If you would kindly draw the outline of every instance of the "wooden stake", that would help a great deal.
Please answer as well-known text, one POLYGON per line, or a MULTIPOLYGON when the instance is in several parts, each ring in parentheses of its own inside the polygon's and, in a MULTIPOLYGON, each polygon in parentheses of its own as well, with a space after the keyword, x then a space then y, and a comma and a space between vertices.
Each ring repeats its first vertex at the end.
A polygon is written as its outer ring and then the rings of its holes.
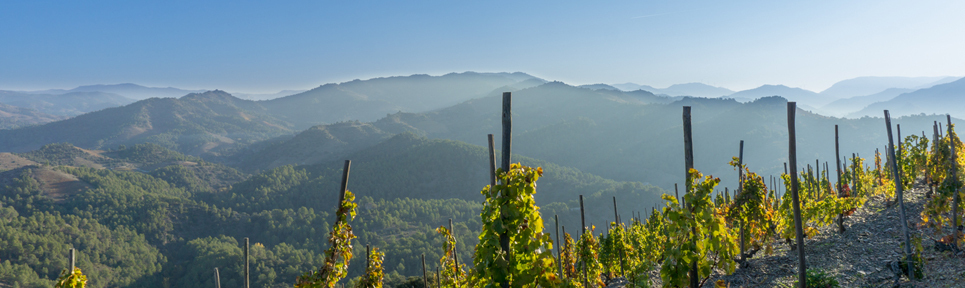
MULTIPOLYGON (((621 256, 620 260, 621 270, 621 276, 625 276, 625 265, 623 248, 621 246, 620 248, 621 256)), ((618 226, 620 225, 620 221, 615 196, 613 196, 613 201, 616 225, 618 226)))
POLYGON ((494 139, 493 134, 488 134, 489 153, 490 167, 489 172, 490 170, 490 187, 496 186, 496 176, 495 171, 496 171, 494 143, 494 139))
POLYGON ((556 234, 555 232, 557 247, 557 262, 560 264, 558 265, 559 271, 559 277, 564 277, 563 274, 563 270, 562 255, 561 255, 563 247, 563 243, 561 242, 560 241, 560 228, 558 215, 554 215, 555 220, 556 234))
MULTIPOLYGON (((791 181, 792 204, 794 212, 796 239, 799 262, 798 280, 800 288, 807 288, 806 269, 807 266, 804 252, 803 227, 798 189, 799 182, 796 173, 790 175, 791 181)), ((791 171, 797 171, 795 122, 796 102, 787 102, 787 108, 789 143, 789 159, 791 171)))
MULTIPOLYGON (((897 164, 892 135, 891 122, 890 115, 888 110, 884 110, 884 114, 886 122, 889 145, 888 153, 891 159, 891 164, 895 180, 896 198, 899 204, 900 218, 902 225, 904 237, 904 260, 909 260, 912 255, 910 237, 907 225, 903 197, 903 186, 901 180, 901 176, 897 164)), ((910 269, 914 264, 909 262, 909 278, 914 280, 914 269, 910 269)))
POLYGON ((70 270, 67 272, 72 274, 76 267, 75 265, 76 261, 75 263, 76 256, 75 255, 76 251, 74 248, 70 248, 69 251, 69 260, 70 270))
POLYGON ((220 278, 219 271, 217 267, 214 268, 215 283, 216 287, 214 288, 221 288, 220 283, 220 278))
MULTIPOLYGON (((952 214, 953 230, 951 243, 956 247, 958 243, 957 239, 960 232, 959 227, 958 215, 960 198, 959 191, 953 191, 952 214)), ((955 140, 957 139, 950 139, 950 164, 948 175, 947 177, 954 177, 951 179, 956 179, 957 175, 957 158, 955 140)), ((950 115, 946 113, 947 121, 948 135, 952 136, 952 127, 950 115)))
MULTIPOLYGON (((691 112, 691 106, 683 106, 683 123, 685 158, 685 181, 686 179, 685 188, 686 188, 685 195, 692 189, 692 180, 689 171, 694 168, 693 159, 693 142, 692 135, 691 112)), ((690 288, 698 288, 698 279, 697 261, 693 261, 690 272, 690 288)), ((692 246, 696 241, 696 227, 693 227, 691 238, 692 246)), ((690 209, 688 204, 688 209, 690 209)))
POLYGON ((370 256, 369 256, 371 252, 370 247, 371 246, 367 244, 366 247, 366 271, 368 271, 370 267, 369 262, 370 264, 370 256))
POLYGON ((455 266, 454 269, 454 275, 458 275, 459 267, 458 261, 458 257, 456 243, 456 236, 454 231, 453 222, 451 218, 449 220, 449 229, 451 234, 454 239, 452 250, 454 261, 455 266))
MULTIPOLYGON (((743 167, 742 163, 743 157, 744 140, 740 140, 739 148, 738 167, 739 176, 738 179, 738 185, 737 190, 735 194, 735 199, 742 194, 743 182, 743 167)), ((745 260, 745 240, 744 221, 739 220, 739 226, 740 256, 739 258, 742 264, 745 260)))
POLYGON ((425 260, 425 255, 424 252, 421 256, 422 264, 422 269, 424 281, 424 287, 429 288, 428 280, 427 275, 425 260))
POLYGON ((244 288, 248 288, 250 287, 249 272, 249 238, 245 236, 244 241, 244 245, 245 243, 244 250, 244 288))
MULTIPOLYGON (((586 229, 587 227, 585 223, 585 217, 584 206, 583 195, 579 195, 581 216, 582 232, 581 237, 586 234, 586 229)), ((588 286, 588 282, 587 267, 588 263, 584 263, 583 266, 583 287, 590 287, 588 286)))
POLYGON ((503 92, 503 99, 502 122, 502 168, 504 172, 508 172, 510 168, 511 156, 512 119, 511 108, 511 92, 503 92))
POLYGON ((350 160, 345 160, 343 170, 343 178, 342 178, 339 200, 337 203, 336 212, 340 209, 341 205, 344 201, 345 196, 347 189, 347 184, 349 177, 351 162, 350 160))
MULTIPOLYGON (((511 163, 511 149, 512 125, 511 102, 511 92, 503 92, 502 119, 502 171, 507 174, 510 169, 511 163)), ((499 233, 500 248, 509 256, 510 250, 510 240, 508 232, 499 233)), ((508 288, 510 284, 508 281, 499 283, 502 288, 508 288)), ((504 195, 500 195, 499 197, 507 197, 504 195)), ((511 263, 508 265, 515 265, 515 263, 511 263)), ((509 183, 504 183, 502 184, 506 185, 509 183)))

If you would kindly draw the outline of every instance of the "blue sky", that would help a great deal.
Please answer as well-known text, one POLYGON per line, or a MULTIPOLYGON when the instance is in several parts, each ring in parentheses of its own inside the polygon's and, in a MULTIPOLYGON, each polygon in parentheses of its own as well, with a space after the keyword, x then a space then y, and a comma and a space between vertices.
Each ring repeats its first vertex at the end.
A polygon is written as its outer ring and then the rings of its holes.
POLYGON ((572 84, 635 82, 662 88, 675 83, 699 82, 740 90, 767 84, 779 84, 819 91, 840 80, 861 76, 965 76, 965 1, 810 1, 801 4, 784 1, 271 1, 1 1, 0 10, 0 90, 31 90, 129 82, 152 86, 255 92, 272 92, 284 89, 308 89, 327 83, 385 76, 473 71, 486 72, 519 71, 572 84))

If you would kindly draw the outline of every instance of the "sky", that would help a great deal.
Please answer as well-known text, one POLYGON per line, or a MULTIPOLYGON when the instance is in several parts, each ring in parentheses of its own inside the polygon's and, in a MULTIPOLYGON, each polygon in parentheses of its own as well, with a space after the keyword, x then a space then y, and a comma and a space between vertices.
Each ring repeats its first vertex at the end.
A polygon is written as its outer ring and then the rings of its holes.
POLYGON ((440 75, 452 72, 522 72, 575 85, 630 82, 662 88, 673 84, 699 82, 741 91, 766 84, 781 84, 820 92, 839 80, 863 76, 965 76, 965 1, 441 1, 0 1, 0 90, 69 89, 80 85, 130 83, 156 87, 176 87, 184 89, 215 89, 251 93, 268 93, 286 89, 310 89, 323 84, 378 77, 418 74, 440 75))

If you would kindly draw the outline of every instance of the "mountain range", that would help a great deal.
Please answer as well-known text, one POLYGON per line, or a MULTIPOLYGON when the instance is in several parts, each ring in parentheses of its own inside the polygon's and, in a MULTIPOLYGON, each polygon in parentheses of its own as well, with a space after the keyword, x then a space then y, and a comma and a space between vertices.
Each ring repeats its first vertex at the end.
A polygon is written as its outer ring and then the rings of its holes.
POLYGON ((861 110, 847 115, 850 117, 855 117, 872 116, 878 114, 880 110, 889 109, 893 115, 935 114, 943 114, 948 113, 955 117, 965 118, 965 77, 948 83, 936 85, 931 87, 912 91, 900 94, 889 100, 874 103, 861 110))
POLYGON ((660 94, 670 96, 687 96, 712 98, 730 95, 734 93, 732 90, 721 87, 717 87, 701 83, 693 83, 675 84, 662 89, 646 85, 642 85, 631 83, 625 83, 621 84, 614 84, 610 86, 624 91, 645 90, 655 94, 660 94))
MULTIPOLYGON (((22 285, 48 287, 67 248, 79 247, 79 264, 91 278, 92 287, 211 287, 210 267, 221 267, 224 284, 238 287, 242 254, 238 239, 250 238, 255 287, 291 287, 293 278, 320 265, 340 185, 344 159, 353 160, 348 189, 353 192, 360 212, 351 223, 358 242, 385 250, 386 283, 402 283, 407 275, 421 274, 420 258, 440 259, 442 239, 433 229, 452 220, 460 258, 469 260, 480 231, 481 190, 489 183, 488 133, 500 144, 503 92, 512 92, 513 162, 544 168, 536 197, 545 226, 558 216, 561 227, 580 227, 580 195, 585 197, 587 225, 603 226, 612 221, 618 205, 622 217, 663 204, 660 197, 684 182, 682 106, 692 107, 695 169, 723 180, 717 191, 735 187, 737 172, 728 164, 744 140, 744 165, 765 177, 782 174, 787 156, 786 98, 769 93, 787 94, 803 101, 824 97, 817 93, 776 85, 742 93, 752 98, 670 96, 639 89, 624 92, 609 85, 572 86, 519 73, 456 73, 439 76, 414 75, 329 84, 298 94, 262 101, 245 100, 218 89, 176 97, 150 98, 47 123, 0 130, 0 153, 0 167, 0 222, 11 229, 0 229, 14 244, 0 247, 5 264, 0 266, 0 286, 22 285), (18 255, 36 256, 37 261, 22 261, 18 255)), ((834 125, 839 125, 842 154, 856 153, 870 165, 875 150, 887 145, 886 130, 882 118, 834 118, 800 109, 797 113, 798 159, 802 170, 811 165, 834 164, 834 125)), ((952 101, 965 87, 965 79, 899 95, 891 101, 952 101)), ((916 114, 892 119, 906 135, 931 130, 932 121, 945 121, 944 116, 916 114)), ((14 107, 9 114, 54 117, 31 109, 14 107)), ((352 278, 364 270, 364 261, 354 261, 348 270, 352 278)))
MULTIPOLYGON (((731 98, 741 102, 746 102, 769 96, 780 96, 792 101, 798 102, 799 107, 824 115, 839 117, 859 117, 864 114, 857 112, 874 103, 891 100, 901 94, 955 81, 961 77, 943 77, 861 77, 843 80, 820 92, 816 92, 782 85, 763 85, 759 87, 735 92, 725 88, 712 86, 700 83, 676 84, 664 89, 632 83, 614 84, 610 85, 604 84, 585 85, 581 86, 596 89, 604 89, 630 91, 641 89, 660 95, 705 97, 709 98, 720 97, 731 98)), ((946 113, 938 110, 920 110, 925 108, 918 105, 919 113, 946 113)))
MULTIPOLYGON (((616 180, 649 183, 668 189, 678 182, 682 162, 676 161, 679 150, 679 115, 681 106, 694 106, 695 152, 707 156, 696 160, 699 168, 713 174, 731 173, 727 164, 741 139, 755 151, 746 153, 750 164, 769 174, 779 174, 786 156, 783 152, 786 129, 782 119, 785 97, 765 97, 744 104, 733 99, 659 96, 644 90, 624 91, 575 87, 559 82, 549 82, 521 73, 460 73, 434 77, 421 75, 384 78, 327 85, 299 94, 266 101, 243 100, 222 91, 211 91, 178 98, 152 98, 121 107, 107 109, 44 125, 0 131, 0 151, 29 151, 50 143, 69 142, 85 149, 110 149, 118 146, 150 142, 184 153, 231 164, 245 171, 262 171, 285 165, 309 165, 340 159, 404 132, 434 139, 448 139, 483 146, 486 134, 498 134, 502 91, 513 91, 515 123, 514 153, 571 167, 616 180), (446 108, 434 101, 457 103, 446 108)), ((841 124, 842 148, 848 151, 873 151, 885 142, 867 140, 882 138, 880 126, 872 120, 831 118, 802 111, 799 129, 802 151, 808 158, 827 159, 832 146, 819 144, 833 131, 833 124, 841 124)), ((773 94, 802 98, 820 95, 806 90, 774 85, 732 94, 753 96, 773 94)), ((942 117, 914 116, 894 120, 910 130, 930 131, 930 123, 942 117)), ((954 82, 933 87, 947 94, 962 88, 954 82)))
POLYGON ((15 106, 32 109, 42 113, 54 115, 70 117, 107 108, 115 107, 129 104, 135 102, 135 100, 113 93, 97 91, 77 91, 60 94, 46 94, 30 93, 10 91, 0 91, 0 103, 15 106))
POLYGON ((69 90, 59 89, 53 89, 36 91, 22 92, 32 94, 41 94, 60 95, 75 92, 99 92, 117 94, 132 99, 141 100, 151 98, 177 98, 188 94, 204 92, 206 90, 187 90, 171 87, 147 87, 131 83, 123 83, 121 84, 101 84, 80 86, 69 90))

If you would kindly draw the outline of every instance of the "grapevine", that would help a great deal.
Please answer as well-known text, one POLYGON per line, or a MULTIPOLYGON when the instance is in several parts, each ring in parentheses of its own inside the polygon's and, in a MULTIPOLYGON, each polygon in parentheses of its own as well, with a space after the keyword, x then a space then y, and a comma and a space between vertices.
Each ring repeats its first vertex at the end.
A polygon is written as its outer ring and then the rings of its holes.
POLYGON ((374 248, 368 255, 368 262, 364 273, 355 287, 358 288, 381 288, 384 276, 382 264, 384 259, 384 253, 378 251, 378 248, 374 248))
POLYGON ((55 288, 82 288, 86 287, 87 277, 83 275, 80 268, 74 268, 74 270, 72 273, 68 273, 68 269, 64 269, 61 273, 60 277, 56 281, 55 288))
POLYGON ((555 260, 551 252, 552 244, 549 234, 543 233, 543 222, 535 202, 536 182, 542 174, 542 168, 532 168, 516 163, 510 165, 510 171, 497 170, 497 174, 501 184, 492 187, 488 185, 480 191, 486 198, 480 215, 483 226, 475 252, 474 263, 476 276, 480 278, 478 285, 489 286, 498 283, 509 283, 510 287, 550 287, 559 282, 556 273, 555 260), (510 251, 503 251, 500 244, 500 235, 507 235, 510 251))
POLYGON ((591 226, 589 230, 581 236, 577 244, 577 253, 579 261, 578 270, 585 270, 589 287, 600 287, 605 285, 600 276, 603 273, 603 266, 599 259, 600 247, 598 240, 593 234, 595 230, 595 226, 591 226))
POLYGON ((665 256, 660 272, 664 287, 678 287, 686 285, 689 281, 689 272, 691 264, 696 261, 698 268, 698 278, 702 278, 701 282, 706 281, 714 268, 722 268, 728 275, 736 269, 736 263, 733 259, 738 252, 737 236, 731 229, 727 227, 725 217, 713 204, 709 196, 720 180, 709 176, 705 178, 695 169, 691 169, 689 173, 693 183, 688 183, 688 189, 683 198, 688 205, 684 207, 680 205, 675 197, 664 194, 663 199, 668 201, 663 213, 666 217, 666 223, 668 239, 664 246, 665 256))
POLYGON ((456 240, 449 229, 444 226, 441 226, 435 230, 444 237, 444 250, 445 252, 440 260, 441 274, 440 284, 443 287, 468 287, 467 276, 462 265, 457 266, 454 251, 456 240))
POLYGON ((336 213, 337 218, 332 230, 329 240, 330 247, 325 252, 326 257, 324 266, 315 271, 305 273, 296 280, 295 288, 334 288, 337 282, 346 276, 349 263, 353 255, 351 240, 357 237, 352 233, 352 228, 347 221, 355 218, 357 205, 354 201, 354 196, 350 191, 345 191, 344 201, 340 205, 336 213))

